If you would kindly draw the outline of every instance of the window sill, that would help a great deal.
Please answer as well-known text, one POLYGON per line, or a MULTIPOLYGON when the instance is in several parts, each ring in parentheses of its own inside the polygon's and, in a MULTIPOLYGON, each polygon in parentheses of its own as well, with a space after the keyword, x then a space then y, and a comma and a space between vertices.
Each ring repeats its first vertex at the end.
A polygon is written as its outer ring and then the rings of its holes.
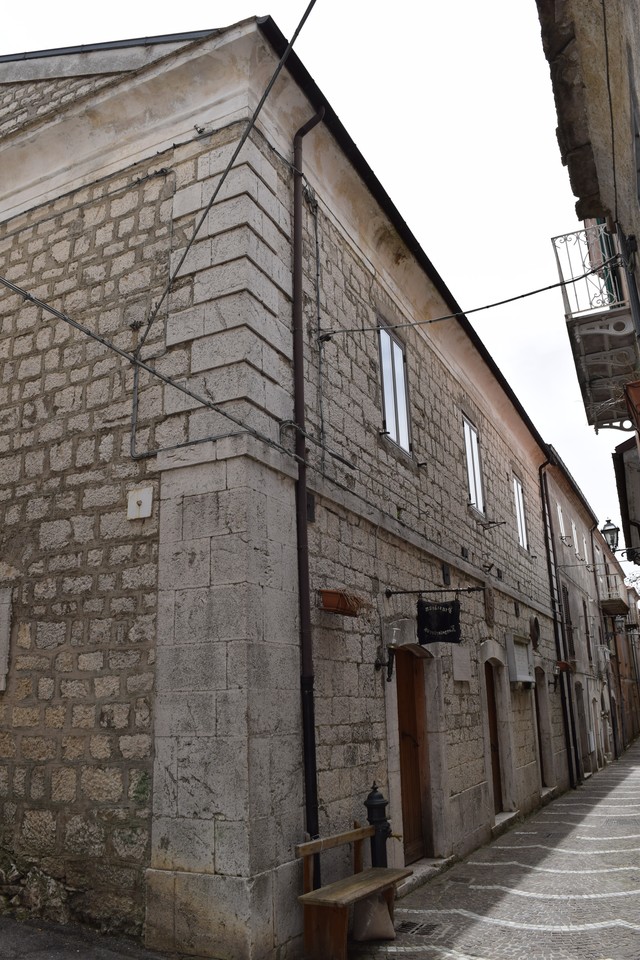
POLYGON ((413 466, 417 471, 417 463, 412 452, 405 449, 380 430, 378 436, 379 445, 387 451, 394 454, 398 458, 404 461, 409 466, 413 466))

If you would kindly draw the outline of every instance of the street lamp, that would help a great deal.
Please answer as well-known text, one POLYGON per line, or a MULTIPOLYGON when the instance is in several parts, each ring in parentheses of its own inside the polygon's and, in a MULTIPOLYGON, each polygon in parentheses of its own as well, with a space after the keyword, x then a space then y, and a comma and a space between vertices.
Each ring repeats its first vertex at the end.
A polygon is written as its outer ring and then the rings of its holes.
POLYGON ((609 518, 600 531, 611 551, 613 552, 617 551, 620 528, 615 525, 609 518))

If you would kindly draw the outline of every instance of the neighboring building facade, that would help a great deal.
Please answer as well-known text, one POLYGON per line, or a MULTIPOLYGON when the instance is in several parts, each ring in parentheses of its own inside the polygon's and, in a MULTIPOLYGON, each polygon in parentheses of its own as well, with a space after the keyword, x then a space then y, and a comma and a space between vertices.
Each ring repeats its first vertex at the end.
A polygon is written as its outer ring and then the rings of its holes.
MULTIPOLYGON (((585 221, 585 230, 553 239, 561 278, 570 282, 564 290, 567 325, 588 421, 597 430, 610 427, 634 430, 637 438, 640 421, 640 301, 638 295, 638 239, 640 235, 640 5, 636 0, 537 0, 544 50, 549 63, 558 119, 558 139, 563 162, 567 165, 579 219, 585 221)), ((617 466, 618 487, 628 559, 640 562, 640 461, 637 450, 627 449, 617 466)))
MULTIPOLYGON (((18 903, 50 918, 82 920, 144 936, 150 946, 204 957, 285 959, 300 952, 300 865, 293 852, 307 830, 324 835, 365 817, 364 802, 375 780, 389 797, 394 833, 388 856, 427 874, 431 859, 463 854, 602 763, 612 751, 593 699, 607 706, 586 627, 574 637, 573 677, 563 667, 568 624, 555 595, 567 584, 574 605, 596 597, 586 575, 563 575, 565 545, 549 521, 554 496, 587 537, 593 518, 577 487, 537 432, 459 308, 300 62, 292 55, 212 208, 209 201, 286 44, 271 20, 251 20, 220 31, 3 59, 0 224, 0 607, 0 841, 18 903), (417 641, 417 599, 460 603, 460 643, 417 641), (586 743, 573 752, 570 704, 577 716, 583 702, 586 743), (306 131, 292 170, 293 138, 315 114, 317 124, 306 131)), ((343 868, 327 857, 324 880, 343 868)))

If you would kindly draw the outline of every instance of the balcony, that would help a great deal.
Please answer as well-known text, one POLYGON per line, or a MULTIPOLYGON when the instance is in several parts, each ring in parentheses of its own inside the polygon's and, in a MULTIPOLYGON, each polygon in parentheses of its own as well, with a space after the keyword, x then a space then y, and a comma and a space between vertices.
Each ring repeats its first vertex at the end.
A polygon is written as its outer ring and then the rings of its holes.
POLYGON ((609 574, 604 578, 600 585, 600 604, 603 614, 610 616, 621 616, 626 617, 629 612, 629 608, 626 588, 621 578, 614 574, 609 574))
POLYGON ((629 301, 626 279, 616 245, 616 238, 607 232, 605 225, 589 221, 584 230, 556 237, 552 240, 560 277, 564 284, 562 288, 567 328, 588 421, 597 430, 608 427, 620 428, 629 417, 625 396, 625 384, 640 378, 640 353, 629 301))

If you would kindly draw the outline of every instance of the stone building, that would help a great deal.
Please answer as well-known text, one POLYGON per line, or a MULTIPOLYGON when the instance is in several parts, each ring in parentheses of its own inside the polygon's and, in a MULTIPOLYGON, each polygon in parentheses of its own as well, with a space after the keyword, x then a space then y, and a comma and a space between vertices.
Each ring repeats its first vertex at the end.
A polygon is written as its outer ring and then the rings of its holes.
MULTIPOLYGON (((558 682, 562 618, 553 592, 560 583, 543 477, 551 474, 583 536, 590 530, 591 512, 570 477, 542 439, 459 307, 302 64, 292 53, 251 130, 247 123, 287 45, 270 18, 210 32, 1 58, 0 225, 0 839, 11 882, 2 887, 4 899, 57 919, 78 919, 144 936, 150 946, 204 957, 281 959, 298 955, 300 870, 293 848, 306 834, 344 829, 365 814, 364 801, 375 780, 388 796, 395 833, 388 856, 427 877, 433 860, 468 851, 572 781, 573 748, 562 698, 576 695, 564 671, 558 682), (461 642, 418 642, 417 611, 458 599, 461 642)), ((345 867, 327 858, 325 880, 345 867)))

